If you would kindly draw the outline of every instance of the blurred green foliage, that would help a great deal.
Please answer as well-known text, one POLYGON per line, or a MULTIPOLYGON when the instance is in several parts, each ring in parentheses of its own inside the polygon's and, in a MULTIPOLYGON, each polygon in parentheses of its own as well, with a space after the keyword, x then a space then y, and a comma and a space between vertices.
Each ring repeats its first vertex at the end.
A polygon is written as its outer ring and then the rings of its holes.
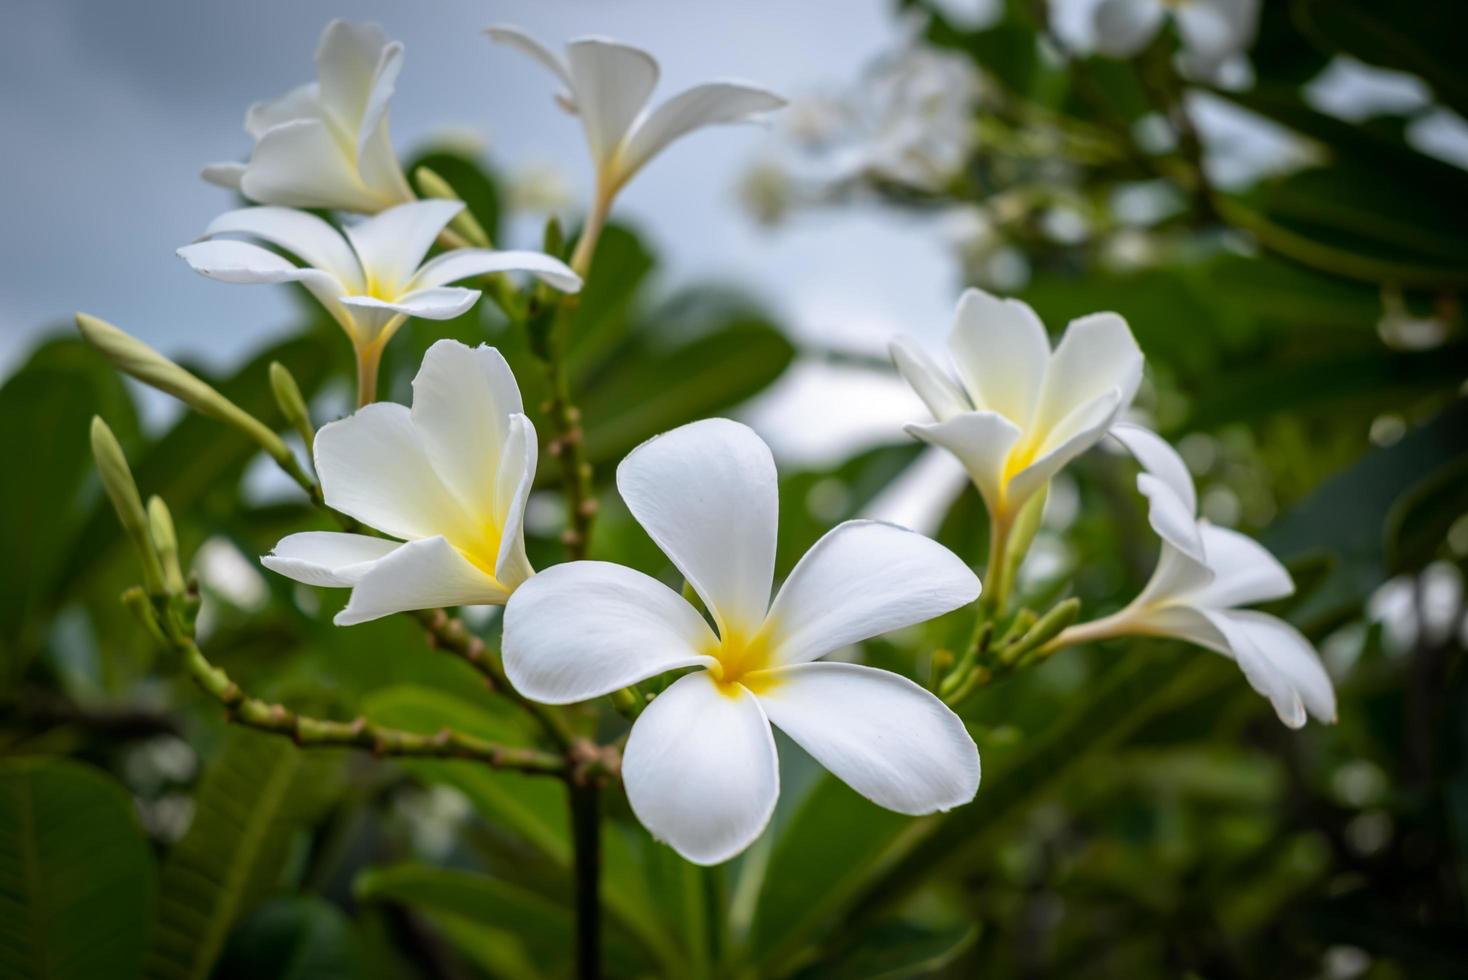
MULTIPOLYGON (((1065 189, 1100 215, 1118 186, 1164 180, 1185 204, 1148 230, 1167 246, 1137 269, 1106 263, 1103 236, 1057 243, 1029 218, 1004 229, 1031 269, 1021 293, 1051 326, 1100 308, 1125 314, 1149 359, 1148 410, 1197 466, 1201 489, 1290 563, 1301 590, 1280 609, 1322 646, 1340 691, 1340 724, 1289 733, 1223 658, 1157 641, 1072 651, 986 691, 964 708, 986 769, 975 803, 916 821, 870 805, 782 741, 785 791, 771 831, 737 862, 698 870, 651 840, 612 793, 606 839, 607 970, 614 976, 1461 976, 1468 959, 1468 732, 1462 631, 1424 626, 1426 568, 1462 570, 1468 509, 1468 351, 1458 310, 1468 268, 1468 173, 1413 150, 1397 116, 1349 124, 1311 109, 1300 89, 1338 53, 1421 76, 1443 106, 1468 111, 1468 83, 1455 48, 1463 15, 1444 3, 1385 8, 1360 0, 1265 2, 1250 89, 1212 94, 1289 129, 1317 147, 1317 164, 1236 192, 1206 186, 1188 143, 1154 154, 1131 142, 1139 121, 1174 109, 1168 36, 1133 63, 1053 55, 1042 5, 1010 1, 995 24, 966 30, 930 11, 925 42, 971 59, 990 84, 980 144, 950 185, 931 191, 877 185, 892 207, 929 208, 1055 186, 1056 160, 1035 157, 1025 136, 1086 137, 1087 155, 1062 162, 1065 189), (1445 326, 1430 347, 1386 343, 1381 325, 1389 297, 1445 326), (1418 627, 1402 636, 1374 621, 1367 606, 1391 577, 1418 627)), ((299 499, 251 490, 252 445, 197 416, 145 433, 128 389, 81 343, 62 334, 42 344, 0 389, 0 437, 16 468, 1 484, 0 560, 9 571, 0 611, 0 977, 384 978, 567 975, 571 967, 570 847, 562 785, 452 761, 388 762, 235 730, 164 661, 117 600, 135 572, 91 467, 85 430, 93 413, 106 417, 127 450, 141 487, 173 507, 183 555, 200 555, 209 654, 253 692, 337 719, 357 716, 431 734, 443 725, 513 743, 530 735, 464 664, 428 650, 416 625, 399 617, 344 630, 329 623, 345 596, 216 566, 221 553, 250 565, 286 531, 327 525, 299 499)), ((769 387, 799 353, 783 329, 753 303, 720 287, 655 290, 656 254, 630 229, 613 226, 603 238, 570 344, 569 365, 603 508, 591 550, 677 583, 673 570, 620 506, 610 485, 615 461, 643 439, 690 420, 731 411, 769 387)), ((1067 471, 1076 511, 1063 532, 1069 586, 1035 576, 1025 587, 1036 602, 1069 587, 1092 616, 1124 604, 1148 575, 1156 551, 1124 460, 1096 452, 1067 471)), ((823 470, 782 473, 780 574, 832 523, 855 516, 907 469, 917 449, 894 441, 823 470)), ((319 414, 344 411, 352 363, 336 328, 303 301, 300 330, 211 384, 280 430, 265 366, 286 364, 319 414)), ((484 304, 453 322, 411 321, 386 352, 383 393, 400 400, 426 347, 442 335, 499 346, 515 370, 533 417, 546 392, 525 340, 484 304)), ((865 647, 867 660, 921 678, 931 649, 961 643, 970 625, 961 613, 865 647)), ((474 161, 440 151, 419 159, 446 178, 496 237, 503 213, 494 176, 474 161)), ((948 511, 937 537, 978 566, 984 549, 982 509, 970 491, 948 511)), ((530 552, 538 567, 561 559, 554 522, 531 522, 530 552)), ((475 621, 493 644, 498 620, 475 621)))

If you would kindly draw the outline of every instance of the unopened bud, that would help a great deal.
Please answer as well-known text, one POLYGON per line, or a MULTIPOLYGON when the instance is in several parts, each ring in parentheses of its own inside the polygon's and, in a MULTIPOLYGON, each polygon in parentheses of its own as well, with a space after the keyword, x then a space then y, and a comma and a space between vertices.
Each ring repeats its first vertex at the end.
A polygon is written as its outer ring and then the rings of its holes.
POLYGON ((1071 597, 1051 608, 1017 641, 1002 651, 1001 656, 1006 664, 1020 663, 1023 659, 1039 649, 1076 621, 1079 615, 1081 604, 1079 598, 1071 597))
POLYGON ((149 525, 134 479, 120 445, 112 431, 100 417, 94 416, 91 428, 91 444, 98 471, 106 493, 112 503, 124 530, 133 543, 142 563, 144 586, 149 595, 163 594, 163 581, 160 563, 150 536, 149 525))
MULTIPOLYGON (((450 200, 462 200, 451 185, 435 171, 425 166, 419 166, 414 174, 418 187, 423 194, 430 198, 450 200)), ((485 248, 491 247, 491 238, 466 206, 449 224, 461 234, 474 246, 485 248)))
POLYGON ((279 362, 272 362, 269 368, 269 376, 275 400, 283 416, 302 438, 308 454, 313 453, 314 431, 306 404, 299 387, 291 372, 279 362))
POLYGON ((148 513, 150 536, 159 559, 165 588, 170 595, 182 595, 186 590, 179 560, 176 531, 170 512, 162 498, 154 494, 148 502, 148 513))

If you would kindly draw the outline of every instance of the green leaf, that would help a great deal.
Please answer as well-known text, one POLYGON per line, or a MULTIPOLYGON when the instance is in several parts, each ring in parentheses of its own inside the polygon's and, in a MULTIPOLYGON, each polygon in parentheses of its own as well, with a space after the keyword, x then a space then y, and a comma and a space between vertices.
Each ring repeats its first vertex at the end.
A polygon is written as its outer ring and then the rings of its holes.
POLYGON ((214 980, 254 980, 267 977, 277 980, 359 980, 369 975, 355 926, 339 908, 318 897, 295 897, 271 901, 262 906, 234 932, 213 976, 214 980))
POLYGON ((904 921, 892 921, 878 924, 864 931, 852 946, 839 950, 831 957, 794 975, 799 980, 906 980, 943 970, 972 946, 978 935, 978 930, 972 923, 962 922, 935 928, 904 921))
POLYGON ((335 788, 338 754, 315 752, 308 755, 283 738, 232 728, 219 755, 211 763, 196 794, 194 820, 187 834, 169 853, 163 865, 158 916, 146 965, 149 980, 201 980, 209 976, 232 928, 278 885, 294 835, 321 812, 335 788))
POLYGON ((139 827, 131 799, 119 785, 97 770, 68 760, 24 759, 0 762, 0 974, 10 980, 61 980, 135 976, 142 962, 155 896, 157 868, 139 827))

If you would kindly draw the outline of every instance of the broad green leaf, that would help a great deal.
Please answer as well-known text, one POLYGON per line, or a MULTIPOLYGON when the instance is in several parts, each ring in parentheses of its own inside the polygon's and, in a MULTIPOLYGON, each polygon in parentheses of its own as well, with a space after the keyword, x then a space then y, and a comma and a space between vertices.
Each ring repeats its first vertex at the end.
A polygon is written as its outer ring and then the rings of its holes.
POLYGON ((958 922, 937 928, 905 921, 892 921, 878 924, 865 931, 851 947, 833 951, 819 962, 794 974, 797 980, 905 980, 943 970, 973 945, 978 935, 977 926, 967 922, 958 922))
POLYGON ((155 900, 156 867, 127 792, 100 771, 68 760, 34 758, 0 761, 0 976, 13 980, 92 980, 99 977, 134 977, 141 965, 155 900))
POLYGON ((201 980, 209 976, 231 930, 277 887, 294 834, 317 816, 335 788, 338 753, 304 752, 284 738, 233 728, 206 772, 195 796, 195 817, 186 836, 169 852, 162 869, 159 909, 145 971, 150 980, 201 980))
POLYGON ((214 980, 255 980, 267 977, 277 980, 362 980, 371 975, 366 964, 356 929, 351 920, 336 906, 320 898, 303 896, 276 900, 263 905, 235 930, 213 976, 214 980))

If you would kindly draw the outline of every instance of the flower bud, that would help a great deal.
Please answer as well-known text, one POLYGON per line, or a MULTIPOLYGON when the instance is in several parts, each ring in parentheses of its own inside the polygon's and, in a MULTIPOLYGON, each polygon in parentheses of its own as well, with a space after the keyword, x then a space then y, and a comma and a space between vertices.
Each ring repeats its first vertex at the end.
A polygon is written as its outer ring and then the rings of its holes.
POLYGON ((179 560, 176 531, 169 509, 161 497, 155 495, 150 498, 147 511, 149 522, 150 537, 160 562, 164 586, 170 595, 182 595, 186 588, 179 560))
MULTIPOLYGON (((419 189, 426 197, 449 200, 460 200, 459 196, 444 178, 426 166, 421 166, 413 173, 419 189)), ((467 206, 451 220, 450 226, 454 228, 476 247, 488 248, 492 247, 490 237, 470 211, 467 206)))
POLYGON ((307 407, 298 385, 290 371, 278 362, 272 362, 269 368, 269 377, 276 403, 285 418, 301 437, 305 445, 308 455, 313 451, 314 431, 307 407))
POLYGON ((145 512, 133 477, 120 445, 112 431, 100 417, 94 416, 91 428, 91 441, 93 453, 105 492, 111 501, 122 526, 138 553, 141 560, 145 590, 151 595, 160 595, 164 592, 162 571, 158 555, 151 538, 148 518, 145 512))
POLYGON ((104 321, 83 313, 77 313, 76 322, 85 340, 101 352, 114 367, 142 382, 174 396, 201 414, 233 426, 254 441, 279 462, 294 461, 285 443, 271 429, 226 398, 215 389, 139 340, 104 321))

